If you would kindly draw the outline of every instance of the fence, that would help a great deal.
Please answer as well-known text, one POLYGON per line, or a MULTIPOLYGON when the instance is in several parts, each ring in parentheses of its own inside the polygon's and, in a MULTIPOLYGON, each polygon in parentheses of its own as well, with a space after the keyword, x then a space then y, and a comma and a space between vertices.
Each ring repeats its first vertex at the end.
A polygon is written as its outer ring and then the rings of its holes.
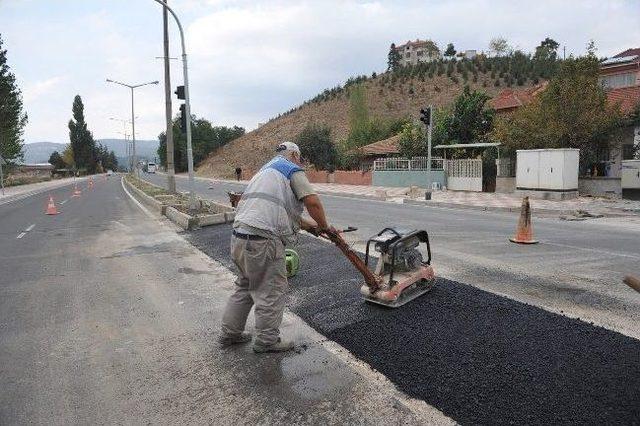
MULTIPOLYGON (((410 159, 402 158, 381 158, 374 161, 373 167, 374 171, 407 171, 411 170, 420 171, 427 171, 428 157, 414 157, 410 159)), ((444 160, 441 158, 431 158, 431 170, 444 170, 444 160)))
POLYGON ((482 178, 482 161, 478 159, 460 159, 456 160, 446 160, 445 165, 445 169, 448 177, 482 178))

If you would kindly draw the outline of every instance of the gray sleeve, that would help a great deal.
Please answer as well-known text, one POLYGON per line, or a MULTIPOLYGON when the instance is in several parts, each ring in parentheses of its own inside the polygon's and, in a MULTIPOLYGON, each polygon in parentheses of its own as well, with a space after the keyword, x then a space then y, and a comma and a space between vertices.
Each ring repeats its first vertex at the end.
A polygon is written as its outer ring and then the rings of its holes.
POLYGON ((291 187, 297 199, 300 200, 307 196, 316 194, 316 192, 311 185, 306 175, 303 171, 299 171, 292 174, 290 181, 291 187))

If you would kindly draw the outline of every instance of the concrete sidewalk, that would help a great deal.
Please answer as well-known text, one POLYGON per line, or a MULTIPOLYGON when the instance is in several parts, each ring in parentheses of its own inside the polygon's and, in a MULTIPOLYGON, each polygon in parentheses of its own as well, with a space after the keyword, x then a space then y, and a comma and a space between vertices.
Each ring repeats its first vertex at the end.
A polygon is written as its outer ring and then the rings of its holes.
MULTIPOLYGON (((21 198, 57 188, 74 183, 74 178, 72 177, 68 178, 57 179, 49 181, 30 184, 7 187, 5 189, 5 196, 0 191, 0 204, 2 204, 16 200, 21 198)), ((80 178, 76 178, 76 181, 81 182, 87 178, 85 176, 80 178)))
MULTIPOLYGON (((427 201, 423 197, 417 198, 409 198, 410 187, 401 188, 357 185, 348 185, 324 183, 313 183, 312 186, 321 194, 402 202, 409 204, 421 204, 434 206, 468 208, 491 211, 519 211, 521 207, 522 197, 515 194, 485 193, 458 191, 432 191, 432 199, 427 201)), ((580 197, 576 199, 562 201, 530 199, 532 209, 537 212, 568 214, 581 209, 595 214, 614 215, 640 213, 640 201, 617 199, 610 199, 591 197, 580 197)), ((240 181, 204 178, 196 178, 208 181, 248 184, 248 181, 240 181)))

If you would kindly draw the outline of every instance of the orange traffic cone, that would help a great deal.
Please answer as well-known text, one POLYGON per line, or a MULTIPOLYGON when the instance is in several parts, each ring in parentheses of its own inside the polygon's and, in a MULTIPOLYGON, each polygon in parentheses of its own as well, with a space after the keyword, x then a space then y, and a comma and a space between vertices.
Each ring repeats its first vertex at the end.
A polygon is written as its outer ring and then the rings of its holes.
POLYGON ((93 188, 93 184, 94 185, 92 176, 89 176, 88 181, 88 188, 91 189, 93 188))
POLYGON ((54 201, 52 196, 50 195, 46 211, 46 215, 56 215, 60 212, 58 212, 54 201))
POLYGON ((528 196, 523 198, 520 217, 518 223, 515 236, 509 240, 512 242, 523 244, 534 244, 539 242, 533 238, 533 232, 531 220, 531 211, 528 196))
POLYGON ((76 182, 74 186, 74 190, 72 196, 73 197, 80 197, 81 193, 81 191, 78 187, 77 183, 76 182))

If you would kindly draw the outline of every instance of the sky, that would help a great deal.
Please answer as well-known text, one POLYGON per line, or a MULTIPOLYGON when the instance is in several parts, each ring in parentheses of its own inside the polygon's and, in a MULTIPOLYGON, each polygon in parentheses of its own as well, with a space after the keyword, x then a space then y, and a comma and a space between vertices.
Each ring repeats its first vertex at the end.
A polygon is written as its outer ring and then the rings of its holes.
MULTIPOLYGON (((249 130, 328 88, 344 82, 349 76, 385 71, 389 44, 418 39, 432 39, 443 49, 450 41, 459 49, 486 50, 491 37, 504 36, 514 48, 531 51, 546 37, 554 38, 568 54, 582 55, 589 40, 595 40, 599 56, 611 56, 630 47, 640 47, 640 0, 556 0, 519 1, 515 0, 422 0, 418 1, 294 0, 168 0, 182 21, 186 39, 193 114, 207 119, 215 125, 240 125, 249 130)), ((29 122, 25 130, 25 142, 49 141, 67 143, 73 96, 80 94, 84 102, 87 122, 95 138, 122 138, 123 123, 109 118, 129 119, 131 112, 130 89, 105 82, 107 78, 133 84, 159 80, 161 84, 142 87, 135 92, 136 133, 138 139, 155 139, 165 127, 163 74, 162 55, 162 8, 153 0, 0 0, 0 31, 12 70, 22 91, 29 122)), ((171 55, 171 90, 183 82, 180 43, 177 27, 172 20, 170 24, 171 55)), ((173 97, 174 116, 179 102, 173 97)))

